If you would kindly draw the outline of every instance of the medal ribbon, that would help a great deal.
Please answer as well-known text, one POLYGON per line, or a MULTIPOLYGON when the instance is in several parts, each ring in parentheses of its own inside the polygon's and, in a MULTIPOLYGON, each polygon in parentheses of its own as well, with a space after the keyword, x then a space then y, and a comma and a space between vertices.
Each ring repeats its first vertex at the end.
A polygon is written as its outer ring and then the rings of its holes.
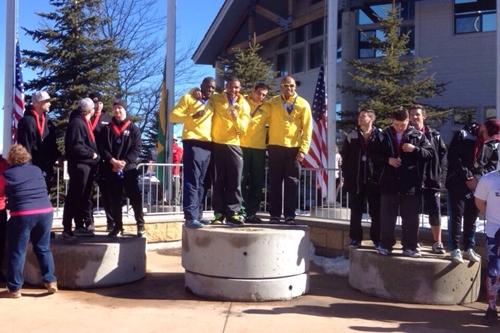
POLYGON ((35 119, 37 128, 37 131, 40 137, 42 137, 44 127, 45 123, 45 116, 43 112, 40 116, 35 110, 32 110, 32 113, 35 119))
POLYGON ((114 134, 118 137, 120 137, 130 124, 131 123, 130 120, 126 120, 120 124, 116 124, 115 122, 112 122, 111 127, 114 134))
POLYGON ((101 114, 97 115, 94 115, 92 118, 91 125, 92 130, 94 130, 96 128, 97 124, 99 121, 101 114))
POLYGON ((291 104, 289 104, 281 95, 281 98, 283 102, 283 106, 289 115, 293 110, 298 96, 296 96, 291 104))
MULTIPOLYGON (((391 126, 391 138, 393 145, 395 149, 396 158, 401 156, 403 141, 403 137, 402 135, 401 140, 398 145, 397 136, 397 134, 395 129, 391 126)), ((404 133, 403 134, 404 136, 404 133)))
POLYGON ((93 125, 91 121, 87 119, 83 116, 82 117, 86 125, 87 131, 88 131, 88 135, 91 141, 91 142, 95 142, 95 137, 93 131, 93 125))

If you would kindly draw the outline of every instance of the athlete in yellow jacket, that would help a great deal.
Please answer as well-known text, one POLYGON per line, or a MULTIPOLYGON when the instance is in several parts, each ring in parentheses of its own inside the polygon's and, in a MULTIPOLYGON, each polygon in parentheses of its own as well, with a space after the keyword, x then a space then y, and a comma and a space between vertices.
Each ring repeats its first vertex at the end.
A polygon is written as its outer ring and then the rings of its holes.
POLYGON ((204 181, 209 166, 211 155, 211 135, 213 111, 206 106, 215 89, 215 80, 211 77, 206 77, 202 82, 201 87, 201 94, 200 98, 195 98, 193 93, 191 92, 183 96, 171 111, 168 118, 171 122, 183 124, 183 147, 184 151, 183 158, 183 206, 185 222, 186 227, 193 228, 198 228, 202 227, 201 220, 200 208, 203 203, 204 191, 204 181))
POLYGON ((240 214, 242 201, 241 190, 241 182, 243 162, 242 157, 242 151, 240 145, 241 139, 247 128, 250 117, 250 107, 244 97, 239 93, 241 85, 237 78, 231 78, 227 80, 225 92, 223 94, 213 95, 210 99, 206 109, 213 113, 212 129, 213 151, 213 158, 215 169, 215 178, 213 186, 213 205, 215 217, 213 223, 223 223, 225 218, 228 223, 239 224, 244 223, 243 218, 240 214))
POLYGON ((284 192, 286 197, 283 203, 285 223, 295 224, 295 212, 297 207, 300 164, 309 150, 312 134, 312 118, 310 104, 295 92, 296 86, 295 79, 289 75, 282 79, 280 87, 280 95, 272 98, 261 107, 264 111, 269 113, 269 141, 268 145, 269 159, 270 207, 271 223, 279 223, 282 213, 282 185, 284 181, 284 192))

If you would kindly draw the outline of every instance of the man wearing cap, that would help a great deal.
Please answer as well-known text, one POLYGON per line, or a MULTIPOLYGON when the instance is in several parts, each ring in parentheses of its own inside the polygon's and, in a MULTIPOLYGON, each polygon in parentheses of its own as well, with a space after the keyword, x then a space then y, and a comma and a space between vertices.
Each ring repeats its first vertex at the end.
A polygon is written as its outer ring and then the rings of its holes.
POLYGON ((215 88, 215 80, 211 77, 205 77, 202 82, 199 96, 195 96, 190 92, 181 97, 173 109, 169 112, 169 121, 183 124, 183 131, 182 135, 183 145, 183 207, 185 223, 186 227, 193 228, 198 228, 202 227, 201 221, 202 215, 201 215, 204 193, 204 182, 210 162, 212 145, 212 138, 211 134, 212 122, 212 111, 206 109, 206 105, 215 88))
POLYGON ((224 93, 212 95, 207 105, 207 109, 213 112, 212 131, 213 149, 213 155, 215 171, 215 177, 213 185, 213 198, 214 218, 213 223, 219 224, 225 221, 232 224, 244 224, 244 218, 240 213, 242 206, 241 181, 243 165, 243 154, 240 146, 241 140, 247 129, 250 118, 250 106, 244 97, 240 93, 241 83, 236 77, 229 77, 226 82, 226 87, 224 93))
MULTIPOLYGON (((112 117, 107 113, 103 111, 102 95, 98 92, 90 93, 88 97, 94 101, 94 113, 91 119, 91 123, 96 141, 97 146, 99 151, 102 151, 103 141, 102 135, 103 137, 104 128, 110 124, 112 117)), ((110 207, 112 198, 110 196, 108 186, 107 188, 104 172, 105 166, 105 162, 102 157, 98 165, 95 178, 95 179, 99 187, 99 191, 101 195, 101 202, 106 215, 107 232, 111 232, 114 226, 114 222, 111 214, 110 207)), ((90 200, 89 205, 93 205, 92 199, 90 200)), ((93 221, 92 226, 93 228, 93 221)))
POLYGON ((93 231, 85 228, 85 223, 89 224, 92 219, 92 213, 91 206, 83 204, 90 201, 95 173, 99 162, 99 156, 95 137, 93 131, 91 120, 94 110, 94 102, 89 98, 84 98, 79 101, 77 110, 71 113, 69 123, 65 137, 65 150, 68 163, 68 171, 70 178, 64 206, 63 221, 62 221, 64 229, 62 235, 63 239, 70 239, 75 236, 93 236, 93 231), (71 231, 73 218, 75 221, 75 234, 71 231))
POLYGON ((272 98, 260 108, 269 113, 269 140, 268 147, 269 159, 270 207, 271 223, 280 223, 283 204, 284 210, 285 224, 295 224, 295 213, 298 202, 299 170, 300 164, 309 150, 312 134, 312 117, 310 104, 296 93, 296 82, 292 76, 285 76, 281 82, 280 88, 281 94, 272 98), (282 200, 282 193, 286 194, 286 199, 282 200), (284 192, 281 191, 284 182, 284 192))
POLYGON ((142 143, 140 130, 127 118, 126 105, 125 101, 121 99, 116 99, 113 103, 113 117, 110 125, 106 126, 103 132, 103 141, 101 154, 105 162, 104 174, 110 193, 112 199, 111 206, 111 214, 115 224, 113 230, 107 235, 111 237, 116 237, 119 233, 123 233, 122 210, 122 198, 124 194, 129 198, 133 209, 137 227, 137 236, 142 237, 144 230, 144 218, 141 192, 138 182, 138 175, 137 165, 142 143))
POLYGON ((51 121, 47 118, 46 114, 50 109, 50 95, 45 91, 38 91, 33 94, 31 99, 32 107, 29 111, 25 112, 23 118, 19 121, 17 135, 17 139, 19 144, 23 145, 32 156, 32 163, 41 169, 46 181, 48 189, 50 190, 51 181, 53 177, 54 171, 53 167, 60 154, 57 147, 55 127, 51 121))

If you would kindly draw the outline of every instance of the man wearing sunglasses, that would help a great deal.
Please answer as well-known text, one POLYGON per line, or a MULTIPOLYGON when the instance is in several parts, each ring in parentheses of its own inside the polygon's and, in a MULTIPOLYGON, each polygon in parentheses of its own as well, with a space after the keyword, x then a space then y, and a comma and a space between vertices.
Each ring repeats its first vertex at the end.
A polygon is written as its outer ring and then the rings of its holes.
POLYGON ((283 203, 285 224, 295 224, 295 213, 298 201, 299 172, 300 164, 309 150, 312 134, 312 118, 310 104, 296 93, 296 82, 292 76, 285 76, 281 82, 279 95, 272 98, 262 106, 263 112, 269 112, 269 142, 268 146, 269 162, 270 215, 271 215, 270 223, 280 223, 282 212, 282 192, 286 195, 283 203), (281 191, 284 182, 284 192, 281 191))

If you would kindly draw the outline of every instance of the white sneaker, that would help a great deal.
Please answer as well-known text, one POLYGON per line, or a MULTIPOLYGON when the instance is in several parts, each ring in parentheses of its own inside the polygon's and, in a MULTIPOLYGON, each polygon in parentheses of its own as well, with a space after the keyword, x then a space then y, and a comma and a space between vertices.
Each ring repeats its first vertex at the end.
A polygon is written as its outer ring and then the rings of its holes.
POLYGON ((444 254, 446 253, 442 242, 436 241, 432 246, 432 252, 436 254, 444 254))
POLYGON ((462 254, 460 249, 455 249, 450 252, 451 260, 451 261, 455 263, 463 263, 464 261, 462 257, 462 254))
POLYGON ((464 252, 464 257, 471 262, 480 262, 481 260, 481 256, 475 252, 472 248, 470 248, 464 252))
POLYGON ((417 250, 409 249, 404 249, 402 253, 404 257, 405 256, 413 258, 418 258, 422 257, 421 253, 417 250))

